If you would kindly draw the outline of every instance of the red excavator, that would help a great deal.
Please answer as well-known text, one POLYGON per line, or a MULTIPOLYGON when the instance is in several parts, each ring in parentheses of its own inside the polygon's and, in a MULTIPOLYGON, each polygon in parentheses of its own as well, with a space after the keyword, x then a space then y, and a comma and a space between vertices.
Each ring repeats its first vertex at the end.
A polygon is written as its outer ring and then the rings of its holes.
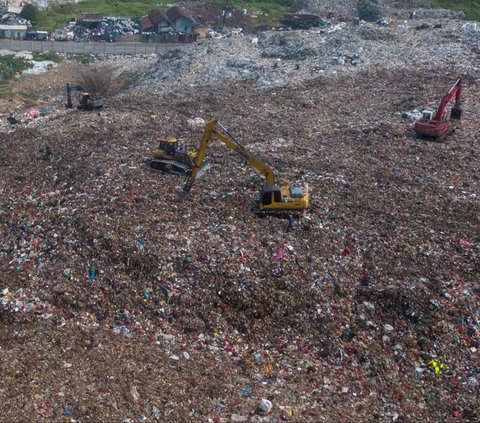
POLYGON ((453 130, 453 120, 460 120, 462 112, 460 107, 461 99, 461 79, 459 79, 442 99, 436 113, 430 110, 423 111, 421 119, 415 122, 414 129, 417 134, 421 136, 430 138, 441 139, 453 130), (455 102, 451 112, 450 119, 445 119, 446 109, 448 104, 455 95, 455 102))

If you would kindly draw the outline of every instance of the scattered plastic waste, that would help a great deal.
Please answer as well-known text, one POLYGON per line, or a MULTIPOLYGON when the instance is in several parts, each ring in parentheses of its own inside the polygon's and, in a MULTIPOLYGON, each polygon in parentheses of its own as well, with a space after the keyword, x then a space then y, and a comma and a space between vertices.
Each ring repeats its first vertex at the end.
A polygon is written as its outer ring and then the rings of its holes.
POLYGON ((262 399, 260 403, 259 408, 263 413, 267 414, 271 412, 273 407, 272 403, 271 401, 266 399, 262 399))

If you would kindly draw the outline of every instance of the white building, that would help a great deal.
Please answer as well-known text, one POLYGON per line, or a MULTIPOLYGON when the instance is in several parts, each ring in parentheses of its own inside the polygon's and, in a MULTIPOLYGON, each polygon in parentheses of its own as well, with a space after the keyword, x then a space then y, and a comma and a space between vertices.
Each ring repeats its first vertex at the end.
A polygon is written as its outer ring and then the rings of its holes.
POLYGON ((23 39, 25 37, 27 30, 27 25, 6 25, 0 24, 0 37, 7 38, 19 39, 23 39))

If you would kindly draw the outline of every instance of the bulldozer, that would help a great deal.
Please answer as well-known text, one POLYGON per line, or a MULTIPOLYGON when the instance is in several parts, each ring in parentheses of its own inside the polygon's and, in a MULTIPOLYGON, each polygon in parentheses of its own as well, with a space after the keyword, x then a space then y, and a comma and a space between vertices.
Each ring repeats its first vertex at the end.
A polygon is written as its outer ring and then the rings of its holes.
MULTIPOLYGON (((185 148, 179 147, 177 138, 159 138, 157 141, 159 142, 158 147, 154 152, 154 158, 149 163, 152 168, 158 170, 168 173, 180 175, 190 175, 194 165, 194 161, 197 155, 197 151, 193 150, 186 150, 185 148)), ((202 169, 205 172, 209 166, 209 163, 205 163, 202 169)))
POLYGON ((99 109, 103 107, 103 100, 100 95, 91 93, 86 90, 80 85, 67 83, 66 89, 67 93, 67 102, 65 105, 66 109, 73 109, 72 95, 72 91, 76 91, 80 93, 79 95, 77 109, 82 110, 91 111, 99 109))

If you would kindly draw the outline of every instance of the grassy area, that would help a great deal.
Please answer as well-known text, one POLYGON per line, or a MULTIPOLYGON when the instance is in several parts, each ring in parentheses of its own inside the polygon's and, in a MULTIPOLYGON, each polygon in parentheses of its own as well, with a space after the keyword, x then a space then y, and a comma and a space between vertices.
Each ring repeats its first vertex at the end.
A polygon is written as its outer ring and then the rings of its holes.
POLYGON ((459 10, 464 12, 467 20, 480 20, 480 0, 432 0, 432 6, 439 8, 445 8, 450 9, 459 10))
POLYGON ((9 99, 14 97, 14 94, 10 87, 4 86, 0 86, 0 99, 9 99))
POLYGON ((166 9, 168 2, 163 0, 148 0, 140 1, 118 0, 86 0, 79 3, 53 4, 45 11, 41 11, 37 19, 37 29, 46 30, 51 30, 65 26, 70 18, 74 17, 79 18, 81 14, 91 12, 114 16, 142 16, 157 8, 166 9))
POLYGON ((19 91, 15 93, 17 94, 16 95, 24 100, 28 100, 36 98, 31 92, 19 91))
POLYGON ((76 53, 74 54, 69 54, 67 58, 72 59, 82 64, 86 65, 95 62, 95 55, 90 54, 76 53))
POLYGON ((22 101, 27 100, 31 100, 36 98, 35 95, 29 92, 21 91, 13 91, 10 85, 0 85, 0 99, 13 99, 17 97, 21 99, 22 101))
POLYGON ((32 57, 34 61, 51 61, 56 63, 60 63, 62 61, 62 57, 57 53, 53 52, 47 52, 43 53, 39 52, 32 52, 32 57))
MULTIPOLYGON (((144 0, 140 1, 132 0, 86 0, 76 4, 54 4, 44 11, 40 11, 36 24, 36 29, 41 30, 51 30, 65 26, 72 17, 80 18, 82 13, 92 12, 110 16, 121 16, 140 17, 146 15, 156 9, 167 10, 174 2, 163 0, 144 0)), ((228 5, 237 9, 246 9, 254 11, 260 11, 265 13, 258 18, 260 24, 276 24, 282 18, 284 13, 294 4, 294 0, 258 0, 254 1, 246 0, 229 0, 228 5)), ((219 3, 224 4, 224 0, 213 0, 219 3)))
POLYGON ((15 57, 15 55, 5 55, 0 57, 0 84, 5 84, 13 77, 18 73, 20 73, 25 70, 32 67, 33 65, 30 61, 24 58, 20 57, 15 57))

